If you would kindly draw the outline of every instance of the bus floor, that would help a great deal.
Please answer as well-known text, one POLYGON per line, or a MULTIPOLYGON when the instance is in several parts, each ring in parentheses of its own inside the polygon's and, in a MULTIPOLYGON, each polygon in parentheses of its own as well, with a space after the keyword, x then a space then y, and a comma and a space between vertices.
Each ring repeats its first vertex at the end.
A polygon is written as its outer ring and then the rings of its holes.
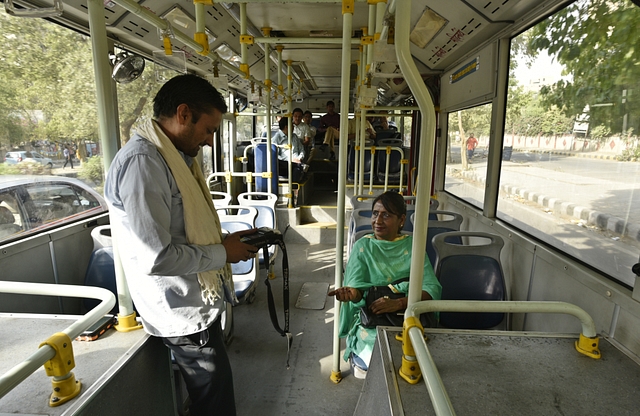
MULTIPOLYGON (((266 271, 261 269, 254 302, 250 304, 242 304, 233 308, 234 336, 228 350, 234 377, 235 396, 238 415, 352 415, 355 409, 364 381, 351 376, 348 364, 339 356, 343 380, 336 385, 331 381, 334 310, 334 299, 326 296, 326 292, 333 283, 336 263, 335 245, 325 244, 301 244, 292 242, 286 245, 290 272, 290 329, 293 339, 290 355, 290 368, 287 370, 287 340, 274 330, 269 315, 265 282, 266 271), (303 309, 295 307, 301 290, 312 298, 302 305, 317 309, 303 309), (310 286, 317 288, 309 291, 303 290, 310 286)), ((271 281, 280 326, 284 327, 282 301, 282 252, 276 259, 276 279, 271 281)), ((345 347, 342 339, 341 348, 345 347)))

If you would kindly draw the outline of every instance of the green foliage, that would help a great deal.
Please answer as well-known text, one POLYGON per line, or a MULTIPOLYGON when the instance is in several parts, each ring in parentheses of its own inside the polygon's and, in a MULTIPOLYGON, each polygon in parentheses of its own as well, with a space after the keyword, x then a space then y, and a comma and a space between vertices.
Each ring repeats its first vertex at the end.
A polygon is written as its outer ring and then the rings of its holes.
POLYGON ((611 131, 609 127, 603 125, 599 125, 591 129, 589 135, 591 138, 601 143, 605 141, 610 135, 611 137, 611 131))
POLYGON ((5 162, 5 163, 0 164, 0 175, 51 175, 51 168, 48 167, 36 162, 25 162, 13 164, 9 164, 5 162))
POLYGON ((622 154, 622 155, 617 156, 617 160, 624 161, 640 161, 640 146, 636 146, 636 147, 629 149, 624 150, 622 154))
MULTIPOLYGON (((0 76, 3 81, 0 85, 0 146, 9 147, 36 140, 47 140, 60 143, 79 143, 87 140, 98 141, 98 127, 94 73, 90 39, 79 33, 42 19, 27 19, 8 16, 2 8, 0 12, 0 31, 5 41, 0 63, 0 76)), ((160 86, 155 80, 152 68, 149 64, 141 78, 129 84, 118 85, 118 100, 123 140, 127 139, 132 125, 141 117, 152 115, 148 103, 160 86)))
POLYGON ((92 182, 101 188, 104 180, 104 171, 103 158, 100 156, 94 156, 89 158, 83 163, 80 171, 78 175, 80 178, 92 182))
POLYGON ((635 115, 628 120, 630 128, 640 126, 640 101, 630 92, 640 90, 640 49, 638 42, 640 38, 640 9, 628 0, 579 0, 550 18, 543 21, 526 34, 528 41, 527 47, 529 56, 534 57, 540 52, 545 51, 563 66, 569 77, 541 90, 542 105, 548 108, 555 105, 569 118, 582 113, 586 106, 590 107, 590 125, 605 125, 613 132, 618 133, 623 130, 623 119, 626 114, 635 115))

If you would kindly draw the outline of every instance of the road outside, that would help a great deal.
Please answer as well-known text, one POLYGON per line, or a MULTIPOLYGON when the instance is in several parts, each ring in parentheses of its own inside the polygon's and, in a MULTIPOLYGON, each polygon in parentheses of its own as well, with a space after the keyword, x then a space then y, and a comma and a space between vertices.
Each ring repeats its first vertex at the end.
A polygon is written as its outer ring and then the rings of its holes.
MULTIPOLYGON (((538 153, 514 150, 511 160, 502 162, 498 217, 507 221, 630 285, 635 281, 630 269, 640 255, 640 173, 640 163, 574 157, 546 152, 538 153)), ((478 206, 482 206, 486 174, 486 152, 479 148, 466 170, 462 170, 459 147, 451 147, 453 163, 447 163, 446 190, 478 206)))

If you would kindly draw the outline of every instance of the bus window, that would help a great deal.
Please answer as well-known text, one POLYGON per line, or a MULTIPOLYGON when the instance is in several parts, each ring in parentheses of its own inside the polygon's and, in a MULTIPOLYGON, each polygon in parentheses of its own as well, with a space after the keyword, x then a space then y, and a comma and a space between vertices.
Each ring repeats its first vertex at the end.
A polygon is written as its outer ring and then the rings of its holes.
POLYGON ((445 183, 445 190, 482 209, 485 188, 483 179, 486 175, 491 115, 492 104, 488 104, 464 110, 449 113, 448 120, 448 130, 449 134, 447 152, 445 183))
POLYGON ((606 2, 599 0, 577 2, 533 27, 512 40, 511 65, 497 216, 629 286, 633 286, 635 280, 630 268, 637 261, 640 250, 640 165, 640 143, 638 137, 640 129, 640 69, 637 52, 638 40, 636 31, 629 29, 640 27, 640 9, 630 1, 606 2), (598 25, 592 24, 598 11, 598 25))

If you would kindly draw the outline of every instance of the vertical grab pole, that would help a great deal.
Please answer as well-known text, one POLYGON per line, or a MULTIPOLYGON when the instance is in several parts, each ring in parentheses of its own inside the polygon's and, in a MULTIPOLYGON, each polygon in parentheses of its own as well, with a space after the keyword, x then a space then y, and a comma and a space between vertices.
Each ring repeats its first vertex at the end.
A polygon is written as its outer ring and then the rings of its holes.
MULTIPOLYGON (((293 154, 292 147, 292 138, 293 134, 292 113, 293 109, 291 100, 289 98, 287 107, 288 115, 288 135, 289 153, 288 174, 288 178, 289 190, 290 196, 288 204, 288 208, 293 208, 293 200, 292 177, 292 158, 293 154)), ((291 94, 292 85, 291 80, 291 60, 287 62, 288 66, 287 70, 288 76, 288 82, 287 80, 289 96, 290 98, 291 94)))
MULTIPOLYGON (((267 124, 267 138, 266 142, 267 168, 269 175, 267 185, 267 189, 269 193, 273 193, 272 184, 272 176, 274 175, 274 171, 276 167, 272 166, 271 132, 271 90, 270 67, 270 43, 264 43, 265 51, 264 61, 265 69, 265 91, 267 95, 265 99, 267 124)), ((269 36, 271 31, 271 27, 263 27, 262 30, 265 37, 269 36)), ((289 182, 290 191, 291 189, 291 183, 289 182)))
MULTIPOLYGON (((344 238, 345 208, 346 173, 346 153, 348 137, 349 86, 350 79, 351 43, 352 22, 354 7, 354 0, 342 0, 343 24, 341 78, 340 122, 339 162, 338 189, 336 239, 336 254, 335 285, 336 289, 342 285, 344 238)), ((333 355, 332 369, 330 379, 335 383, 339 383, 342 378, 340 368, 340 343, 339 334, 340 312, 340 302, 334 298, 334 308, 333 355)))
MULTIPOLYGON (((111 78, 112 69, 108 61, 109 54, 103 2, 98 0, 88 0, 87 4, 96 87, 98 120, 99 120, 99 134, 103 151, 103 160, 105 172, 109 169, 110 165, 118 150, 120 138, 117 120, 116 107, 117 109, 115 86, 111 78)), ((116 329, 125 331, 139 328, 135 318, 135 313, 117 247, 118 239, 113 235, 115 269, 119 306, 119 323, 116 329)))
POLYGON ((421 300, 422 273, 425 256, 428 212, 429 208, 430 188, 434 153, 435 127, 436 123, 435 116, 435 107, 410 53, 409 36, 409 23, 411 19, 411 0, 396 2, 396 52, 400 68, 403 73, 420 109, 422 118, 420 137, 421 143, 419 155, 418 177, 420 178, 416 201, 416 211, 422 214, 416 216, 416 223, 414 229, 409 293, 408 300, 409 305, 421 300))

